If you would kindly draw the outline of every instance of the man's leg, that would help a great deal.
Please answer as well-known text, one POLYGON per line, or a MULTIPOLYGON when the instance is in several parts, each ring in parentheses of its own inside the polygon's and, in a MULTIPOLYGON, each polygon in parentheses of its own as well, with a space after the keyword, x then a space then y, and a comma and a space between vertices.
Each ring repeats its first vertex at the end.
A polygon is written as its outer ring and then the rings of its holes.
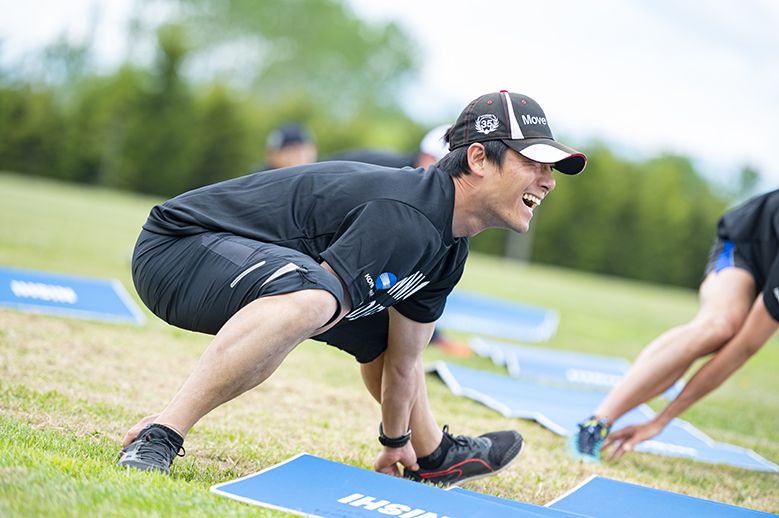
MULTIPOLYGON (((476 438, 464 436, 455 437, 448 433, 448 425, 440 431, 431 409, 427 395, 423 363, 420 357, 416 364, 416 373, 418 377, 416 400, 411 412, 410 425, 412 432, 412 444, 417 455, 420 468, 417 472, 408 470, 404 471, 404 477, 414 480, 443 485, 456 485, 475 479, 493 475, 505 469, 518 459, 524 447, 524 440, 517 431, 491 432, 476 438)), ((372 396, 381 404, 381 384, 383 368, 383 354, 368 364, 361 364, 361 373, 365 384, 372 396)))
POLYGON ((719 350, 740 329, 756 296, 754 278, 745 270, 738 268, 728 268, 718 273, 711 272, 704 280, 699 290, 700 306, 699 312, 690 322, 671 329, 652 341, 640 354, 623 378, 596 410, 596 417, 606 417, 612 422, 633 408, 661 394, 677 381, 696 360, 719 350))
POLYGON ((698 313, 690 322, 670 329, 651 342, 640 354, 620 382, 607 396, 595 411, 592 417, 580 425, 579 431, 572 439, 574 452, 588 460, 597 461, 601 445, 606 438, 609 426, 620 417, 637 406, 648 401, 661 394, 676 382, 696 360, 719 350, 736 334, 741 327, 755 299, 755 280, 749 272, 740 268, 730 267, 718 272, 710 272, 702 283, 699 291, 700 307, 698 313))
POLYGON ((265 381, 296 346, 320 329, 331 319, 337 308, 337 300, 326 290, 309 289, 285 294, 256 299, 235 314, 216 335, 200 359, 189 377, 174 398, 156 420, 156 424, 162 424, 177 431, 183 438, 195 423, 210 411, 265 381))
MULTIPOLYGON (((288 354, 302 341, 334 325, 337 320, 327 324, 338 309, 338 301, 330 292, 319 289, 307 289, 299 291, 256 299, 241 309, 227 321, 214 338, 179 391, 161 414, 143 419, 141 424, 154 423, 140 430, 136 425, 126 438, 119 463, 124 466, 165 472, 183 445, 183 440, 194 424, 210 411, 260 384, 272 374, 288 354)), ((350 308, 347 303, 342 309, 340 317, 350 308)))

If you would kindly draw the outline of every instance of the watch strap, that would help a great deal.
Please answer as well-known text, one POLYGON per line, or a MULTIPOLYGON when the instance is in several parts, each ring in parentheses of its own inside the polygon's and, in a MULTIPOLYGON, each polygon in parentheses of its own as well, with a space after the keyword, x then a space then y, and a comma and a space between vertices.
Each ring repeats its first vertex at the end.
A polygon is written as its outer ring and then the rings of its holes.
POLYGON ((383 431, 383 426, 380 422, 379 433, 379 442, 384 446, 391 448, 400 448, 406 445, 411 439, 411 429, 409 428, 405 435, 395 438, 390 438, 386 436, 383 431))

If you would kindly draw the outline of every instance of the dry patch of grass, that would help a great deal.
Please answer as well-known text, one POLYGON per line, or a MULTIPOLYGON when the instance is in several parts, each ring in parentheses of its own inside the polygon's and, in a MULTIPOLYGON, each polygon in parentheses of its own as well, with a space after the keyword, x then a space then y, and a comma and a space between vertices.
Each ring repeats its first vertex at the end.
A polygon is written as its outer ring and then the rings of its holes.
MULTIPOLYGON (((124 432, 142 416, 160 411, 182 384, 211 338, 155 324, 141 328, 76 321, 0 310, 0 390, 0 413, 20 422, 81 437, 115 441, 117 451, 124 432)), ((308 341, 297 348, 266 383, 208 414, 193 430, 187 440, 187 458, 179 460, 173 476, 213 476, 220 480, 249 474, 305 451, 317 456, 370 469, 379 448, 376 440, 380 409, 362 386, 358 366, 350 356, 322 344, 308 341)), ((590 465, 571 460, 564 452, 564 439, 531 422, 505 418, 474 401, 454 396, 435 376, 427 379, 431 402, 440 425, 449 424, 454 434, 478 435, 492 430, 519 429, 528 443, 520 461, 499 476, 473 481, 467 489, 542 505, 562 494, 593 474, 768 511, 779 511, 776 501, 776 475, 635 453, 619 462, 590 465)), ((442 353, 428 350, 429 359, 440 358, 442 353)))

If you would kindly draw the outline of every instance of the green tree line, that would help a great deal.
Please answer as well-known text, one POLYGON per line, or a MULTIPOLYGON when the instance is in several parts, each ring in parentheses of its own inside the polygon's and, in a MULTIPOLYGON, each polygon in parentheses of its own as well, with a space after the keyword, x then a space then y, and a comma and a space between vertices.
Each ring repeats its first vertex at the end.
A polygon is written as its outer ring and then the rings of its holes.
POLYGON ((629 162, 615 157, 607 148, 600 146, 588 150, 588 167, 580 177, 557 176, 557 187, 539 209, 532 257, 536 261, 625 277, 682 286, 695 287, 700 283, 706 259, 715 237, 716 223, 728 205, 695 170, 687 158, 676 156, 662 156, 642 162, 629 162))
MULTIPOLYGON (((11 79, 7 73, 0 77, 0 168, 85 183, 93 183, 157 195, 172 196, 199 186, 249 173, 264 159, 266 135, 275 127, 286 120, 296 120, 311 127, 317 137, 321 156, 348 148, 376 144, 403 149, 413 149, 424 134, 424 128, 413 121, 394 104, 386 105, 366 96, 358 99, 360 107, 349 112, 337 110, 317 96, 311 96, 294 81, 282 96, 264 93, 274 89, 264 84, 246 92, 219 78, 206 82, 189 81, 181 71, 192 51, 187 29, 181 25, 166 25, 157 30, 157 52, 154 61, 147 66, 138 66, 128 62, 111 75, 79 74, 60 82, 11 79)), ((71 68, 74 53, 61 54, 53 61, 64 61, 63 70, 71 68)))
MULTIPOLYGON (((398 85, 416 69, 414 42, 393 24, 371 25, 357 19, 337 0, 261 1, 179 0, 187 16, 154 28, 155 58, 144 65, 129 59, 113 73, 99 73, 90 67, 89 42, 80 47, 59 42, 47 48, 41 60, 45 72, 28 76, 0 69, 0 169, 169 197, 193 188, 252 172, 263 159, 265 137, 276 125, 291 119, 309 125, 317 136, 321 156, 356 147, 385 147, 406 151, 415 150, 426 129, 399 108, 398 85), (204 66, 226 51, 236 52, 247 45, 260 48, 264 57, 250 56, 236 65, 204 66), (186 73, 199 67, 209 73, 186 73)), ((589 146, 587 171, 576 177, 557 176, 558 188, 539 206, 533 219, 532 261, 682 286, 697 287, 718 219, 728 204, 695 170, 688 158, 666 155, 636 163, 619 158, 603 146, 589 146)), ((506 251, 507 231, 489 230, 472 239, 472 250, 503 255, 506 251)), ((744 178, 754 183, 755 171, 745 170, 744 178)))

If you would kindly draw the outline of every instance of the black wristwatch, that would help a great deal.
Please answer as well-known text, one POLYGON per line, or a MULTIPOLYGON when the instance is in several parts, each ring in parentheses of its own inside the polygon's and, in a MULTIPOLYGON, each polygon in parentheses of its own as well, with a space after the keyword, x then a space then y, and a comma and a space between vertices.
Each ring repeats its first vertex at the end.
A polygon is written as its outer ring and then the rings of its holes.
POLYGON ((396 438, 389 438, 384 435, 382 422, 380 423, 379 432, 379 442, 384 446, 392 448, 400 448, 406 445, 411 439, 411 429, 409 428, 406 434, 396 438))

